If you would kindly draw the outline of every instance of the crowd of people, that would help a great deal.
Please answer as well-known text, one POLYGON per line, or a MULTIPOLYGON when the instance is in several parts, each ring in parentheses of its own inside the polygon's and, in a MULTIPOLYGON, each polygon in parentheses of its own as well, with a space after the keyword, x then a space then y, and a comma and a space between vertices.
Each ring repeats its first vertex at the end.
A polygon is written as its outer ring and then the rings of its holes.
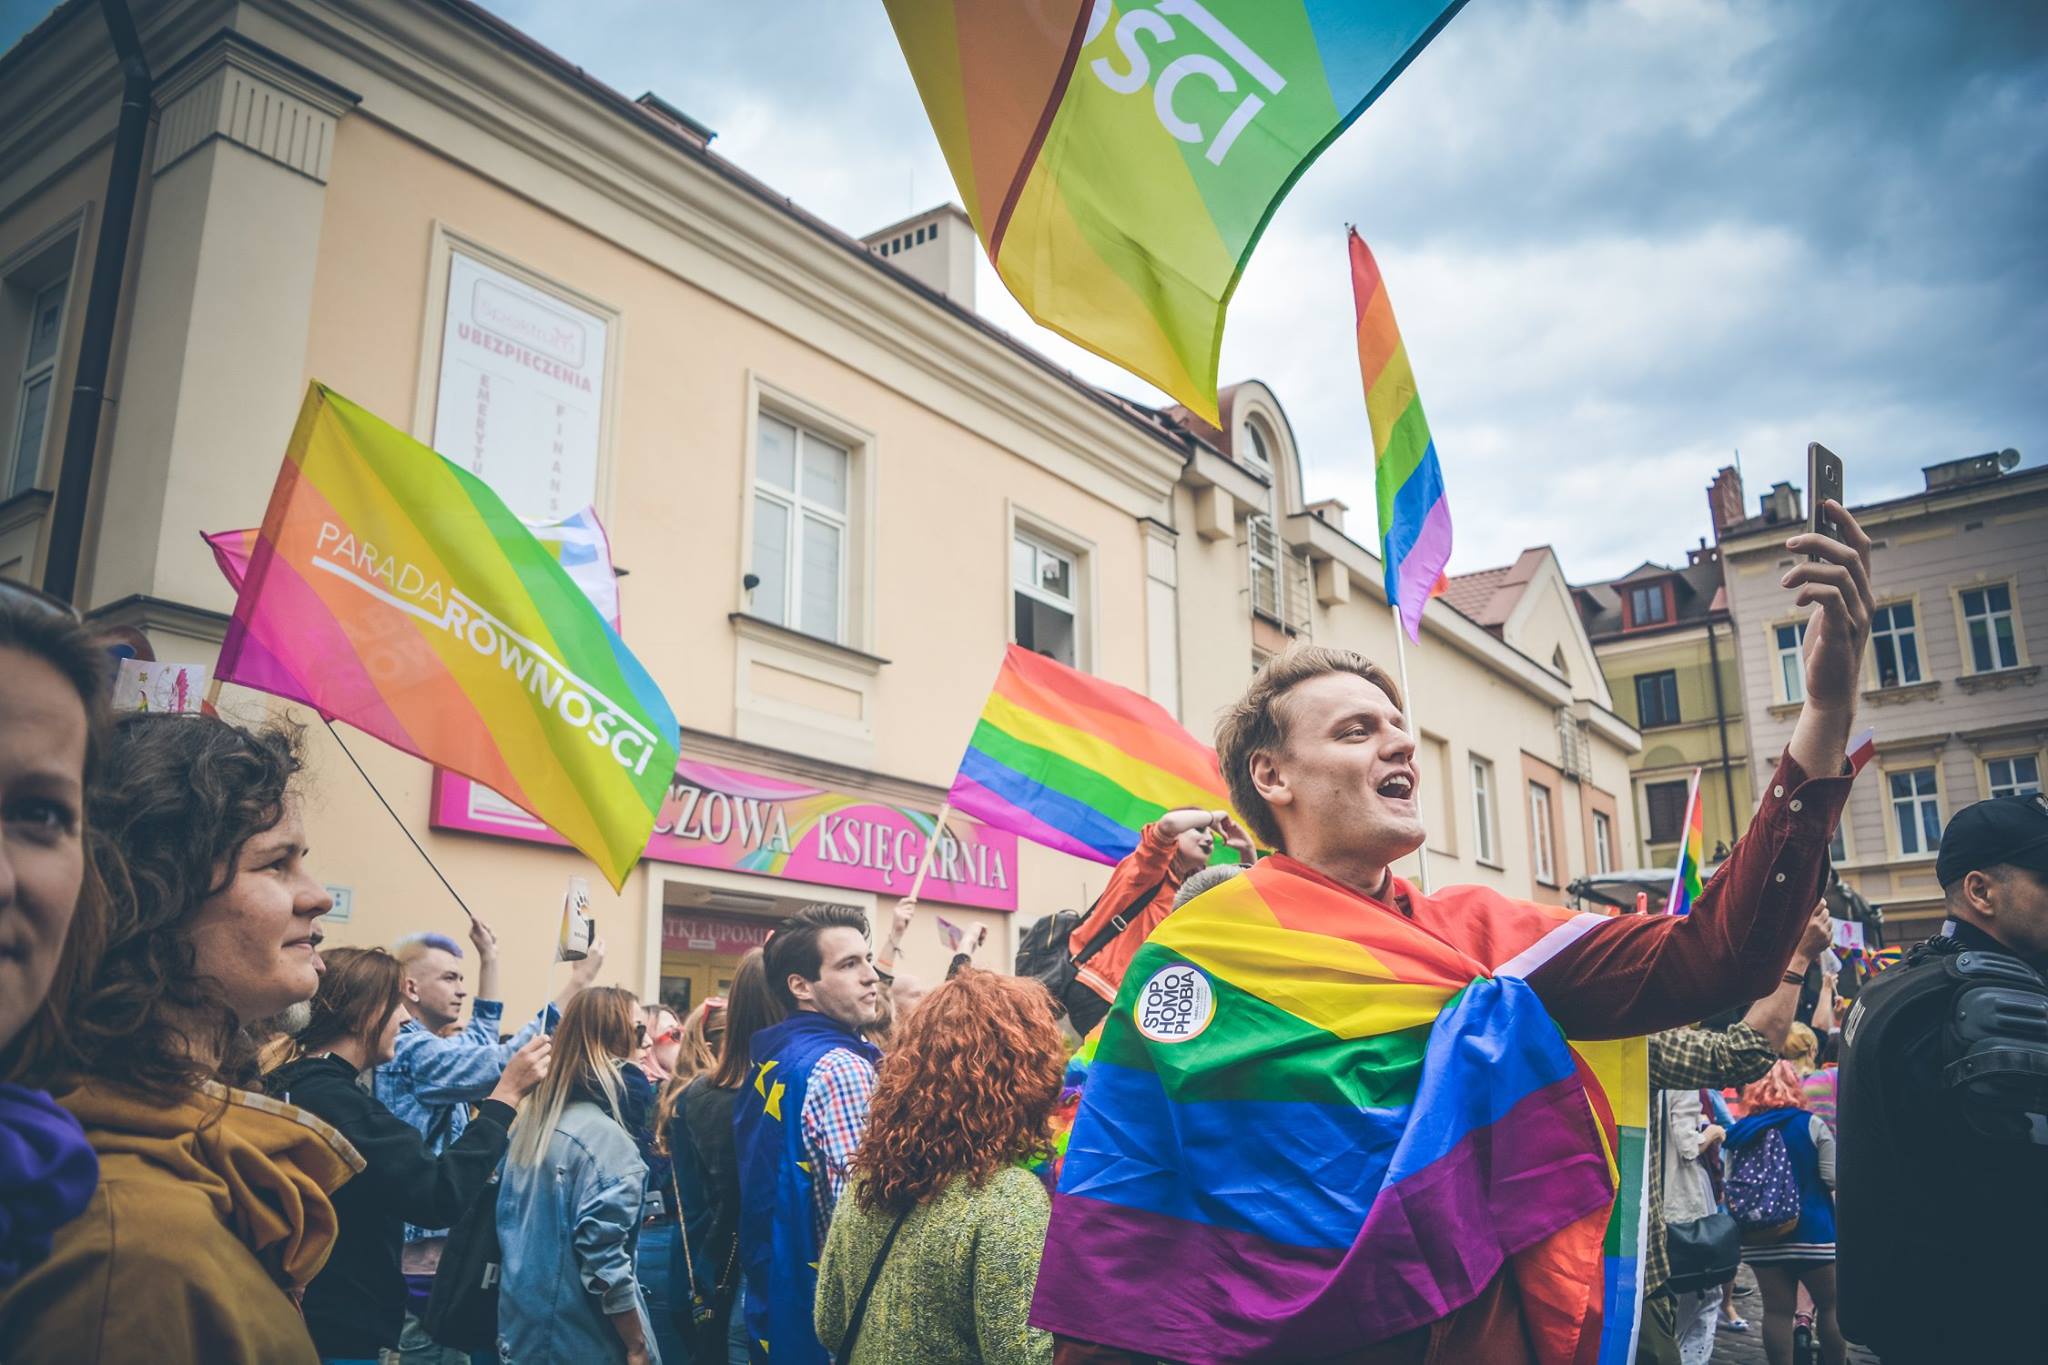
MULTIPOLYGON (((1411 920, 1479 958, 1497 894, 1419 893, 1388 869, 1420 840, 1419 807, 1385 778, 1414 768, 1393 682, 1355 654, 1301 649, 1264 668, 1218 738, 1232 799, 1269 855, 1225 812, 1169 811, 1150 827, 1067 943, 1100 1010, 1065 1010, 1040 981, 976 969, 970 945, 930 987, 895 967, 907 909, 876 954, 859 911, 814 905, 785 920, 739 965, 727 993, 677 1012, 598 981, 605 955, 596 942, 556 998, 508 1028, 492 927, 322 952, 329 895, 311 869, 299 735, 203 715, 107 714, 106 651, 65 604, 0 584, 0 1109, 0 1353, 12 1365, 99 1359, 230 1362, 1152 1362, 1153 1355, 1032 1325, 1072 1093, 1063 1089, 1077 1036, 1112 1006, 1136 951, 1183 903, 1232 871, 1207 868, 1216 840, 1276 877, 1326 886, 1411 920)), ((1910 1266, 1939 1281, 1953 1263, 2019 1289, 2029 1256, 2013 1234, 2048 1190, 2039 1077, 2048 1073, 2048 802, 2008 797, 1957 814, 1938 863, 1952 916, 1944 935, 1838 1008, 1832 976, 1802 1008, 1812 974, 1829 959, 1823 848, 1845 791, 1846 717, 1811 700, 1852 695, 1870 602, 1860 552, 1838 546, 1795 575, 1817 614, 1808 638, 1808 710, 1753 827, 1692 915, 1586 922, 1526 977, 1557 1027, 1577 1036, 1647 1036, 1653 1108, 1639 1360, 1700 1365, 1719 1331, 1759 1330, 1771 1365, 1791 1365, 1807 1338, 1828 1365, 1845 1360, 1845 1327, 1869 1332, 1889 1361, 2017 1357, 2048 1342, 2039 1294, 2014 1293, 1950 1332, 1900 1310, 1910 1266), (1957 1182, 2002 1181, 2015 1217, 1904 1193, 1880 1230, 1870 1192, 1897 1161, 1961 1161, 1957 1182), (1737 1258, 1753 1267, 1765 1308, 1758 1329, 1733 1318, 1725 1295, 1737 1258)), ((1341 1357, 1354 1361, 1533 1360, 1516 1283, 1498 1274, 1437 1322, 1341 1357)))

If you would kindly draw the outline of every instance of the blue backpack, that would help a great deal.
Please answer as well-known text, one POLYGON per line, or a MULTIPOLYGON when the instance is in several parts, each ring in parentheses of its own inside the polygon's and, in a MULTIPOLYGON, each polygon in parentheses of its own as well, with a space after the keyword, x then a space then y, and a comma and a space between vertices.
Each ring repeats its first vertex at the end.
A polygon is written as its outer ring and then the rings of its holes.
POLYGON ((1800 1195, 1788 1147, 1780 1129, 1772 1126, 1731 1154, 1731 1166, 1724 1186, 1727 1208, 1742 1230, 1745 1244, 1767 1243, 1784 1239, 1796 1229, 1800 1213, 1800 1195))

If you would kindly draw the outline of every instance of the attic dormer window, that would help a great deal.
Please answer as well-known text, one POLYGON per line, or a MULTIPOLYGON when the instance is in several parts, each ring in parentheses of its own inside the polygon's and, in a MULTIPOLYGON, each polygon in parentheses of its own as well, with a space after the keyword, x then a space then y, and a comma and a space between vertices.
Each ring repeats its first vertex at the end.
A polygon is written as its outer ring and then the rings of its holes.
POLYGON ((1660 583, 1631 587, 1628 591, 1628 618, 1625 628, 1634 629, 1665 623, 1669 618, 1666 583, 1660 583))

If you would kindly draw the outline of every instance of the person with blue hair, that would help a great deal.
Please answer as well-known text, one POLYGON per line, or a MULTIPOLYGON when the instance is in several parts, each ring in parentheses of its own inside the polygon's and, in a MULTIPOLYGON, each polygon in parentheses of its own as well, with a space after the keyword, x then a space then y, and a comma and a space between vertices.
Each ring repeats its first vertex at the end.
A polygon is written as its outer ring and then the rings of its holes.
MULTIPOLYGON (((468 1124, 471 1106, 489 1096, 513 1055, 534 1037, 546 1031, 572 999, 593 982, 604 961, 604 941, 593 942, 586 957, 573 964, 567 983, 555 998, 508 1038, 499 1038, 504 1006, 498 992, 499 968, 497 935, 483 919, 472 917, 468 938, 476 953, 476 994, 468 993, 463 946, 442 933, 419 933, 400 940, 392 949, 401 966, 403 999, 409 1016, 400 1027, 393 1058, 376 1069, 375 1094, 387 1109, 422 1132, 428 1153, 437 1155, 460 1137, 468 1124), (465 1001, 470 1005, 468 1022, 459 1026, 465 1001)), ((447 1236, 445 1229, 423 1229, 407 1224, 402 1262, 411 1296, 400 1348, 406 1361, 439 1361, 442 1357, 419 1324, 447 1236)))

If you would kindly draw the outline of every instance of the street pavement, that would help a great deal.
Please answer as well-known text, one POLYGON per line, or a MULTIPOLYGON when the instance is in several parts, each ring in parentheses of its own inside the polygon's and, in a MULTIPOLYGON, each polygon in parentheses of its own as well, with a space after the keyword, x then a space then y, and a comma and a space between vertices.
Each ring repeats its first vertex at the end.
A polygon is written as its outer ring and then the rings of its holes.
MULTIPOLYGON (((1746 1334, 1717 1330, 1711 1359, 1712 1365, 1766 1365, 1766 1358, 1760 1335, 1763 1307, 1754 1276, 1747 1264, 1739 1270, 1736 1282, 1736 1307, 1738 1314, 1752 1325, 1746 1334)), ((1848 1358, 1852 1365, 1880 1365, 1876 1355, 1853 1344, 1849 1347, 1848 1358)))

